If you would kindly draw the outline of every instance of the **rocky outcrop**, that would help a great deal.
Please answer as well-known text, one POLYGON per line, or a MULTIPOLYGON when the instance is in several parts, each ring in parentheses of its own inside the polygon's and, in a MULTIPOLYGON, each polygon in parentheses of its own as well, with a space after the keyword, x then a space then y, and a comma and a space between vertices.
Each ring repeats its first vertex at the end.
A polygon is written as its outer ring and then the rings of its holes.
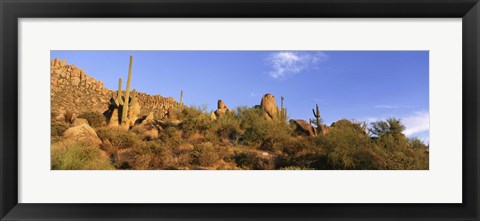
MULTIPOLYGON (((83 112, 92 111, 102 113, 106 110, 106 105, 112 97, 116 97, 116 91, 105 88, 102 81, 91 77, 80 68, 72 64, 67 64, 68 61, 57 59, 51 60, 51 107, 52 117, 61 119, 69 111, 77 115, 83 112)), ((158 95, 150 95, 143 93, 137 92, 138 105, 141 107, 140 115, 145 115, 151 112, 158 118, 164 117, 168 109, 177 105, 177 101, 169 96, 168 98, 158 95)))
POLYGON ((318 131, 317 134, 324 135, 324 136, 328 134, 330 130, 330 127, 324 124, 320 124, 320 128, 317 128, 318 131))
POLYGON ((293 119, 289 121, 290 125, 294 125, 295 126, 295 130, 298 134, 302 135, 311 136, 315 136, 317 135, 316 130, 313 126, 308 123, 307 121, 299 119, 293 119))
POLYGON ((84 123, 77 126, 72 127, 66 130, 63 135, 65 138, 73 140, 86 140, 91 141, 95 143, 100 144, 101 142, 94 129, 92 128, 87 124, 84 123))
POLYGON ((262 98, 260 106, 264 112, 264 117, 268 120, 277 119, 278 117, 279 109, 276 104, 275 97, 271 94, 267 93, 269 94, 265 94, 262 98))
POLYGON ((217 109, 214 113, 216 117, 215 119, 223 116, 226 114, 230 113, 231 111, 227 106, 222 100, 218 100, 217 105, 217 109))
POLYGON ((144 139, 149 140, 150 140, 158 138, 159 134, 159 130, 161 130, 162 129, 160 125, 158 125, 154 118, 153 112, 151 112, 143 119, 141 119, 137 120, 137 124, 131 129, 140 133, 138 134, 142 134, 144 139))
POLYGON ((75 126, 77 126, 83 124, 87 124, 87 125, 89 124, 87 120, 82 118, 77 118, 73 121, 72 125, 75 126))

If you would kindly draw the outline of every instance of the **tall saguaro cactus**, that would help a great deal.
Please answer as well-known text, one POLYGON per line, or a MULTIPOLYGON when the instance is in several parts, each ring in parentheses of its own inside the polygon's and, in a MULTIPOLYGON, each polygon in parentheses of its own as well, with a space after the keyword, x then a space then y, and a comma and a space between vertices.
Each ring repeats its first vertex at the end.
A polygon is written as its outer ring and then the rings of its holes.
POLYGON ((183 106, 183 90, 181 90, 180 99, 179 107, 182 108, 183 106))
POLYGON ((129 103, 130 95, 130 91, 132 72, 132 68, 133 58, 134 57, 130 56, 130 59, 128 76, 126 88, 125 97, 122 113, 122 120, 121 118, 122 125, 126 125, 127 123, 127 116, 129 103))
POLYGON ((316 104, 316 110, 314 109, 312 109, 313 114, 316 119, 317 129, 317 130, 319 133, 319 135, 322 129, 321 124, 321 116, 318 104, 316 104))
POLYGON ((282 120, 286 120, 287 118, 287 110, 284 106, 284 98, 285 97, 281 96, 281 103, 280 116, 282 120))
POLYGON ((281 96, 281 109, 283 112, 284 108, 284 98, 285 97, 281 96))

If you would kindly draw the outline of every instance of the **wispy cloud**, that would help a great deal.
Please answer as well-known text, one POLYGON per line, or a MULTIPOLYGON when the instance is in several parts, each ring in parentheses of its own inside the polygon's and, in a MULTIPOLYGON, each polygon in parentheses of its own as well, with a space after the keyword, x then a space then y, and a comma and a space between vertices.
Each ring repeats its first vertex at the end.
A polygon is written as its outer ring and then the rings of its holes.
POLYGON ((268 63, 272 69, 269 73, 272 78, 277 79, 285 78, 287 76, 301 73, 301 72, 310 68, 327 59, 327 56, 322 52, 309 52, 287 51, 282 52, 276 52, 271 54, 267 59, 268 63))
POLYGON ((256 95, 256 93, 252 92, 250 92, 249 95, 251 97, 255 97, 256 95))
POLYGON ((408 108, 412 108, 412 106, 404 105, 406 106, 398 105, 377 105, 375 106, 374 107, 374 108, 389 109, 399 109, 408 108))
POLYGON ((402 121, 406 128, 405 132, 404 130, 405 135, 410 136, 421 132, 428 131, 429 129, 430 122, 429 113, 425 111, 421 112, 417 112, 412 115, 403 118, 402 121))

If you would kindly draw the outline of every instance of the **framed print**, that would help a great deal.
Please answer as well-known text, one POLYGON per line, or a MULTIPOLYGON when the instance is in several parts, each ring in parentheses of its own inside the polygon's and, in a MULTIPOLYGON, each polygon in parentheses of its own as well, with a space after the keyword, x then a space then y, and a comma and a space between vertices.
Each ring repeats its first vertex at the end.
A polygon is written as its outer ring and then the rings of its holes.
POLYGON ((1 113, 1 220, 56 219, 156 219, 231 219, 269 220, 274 219, 357 220, 361 219, 420 220, 435 219, 478 220, 478 139, 479 1, 338 1, 318 0, 297 2, 289 1, 143 1, 2 1, 1 113))

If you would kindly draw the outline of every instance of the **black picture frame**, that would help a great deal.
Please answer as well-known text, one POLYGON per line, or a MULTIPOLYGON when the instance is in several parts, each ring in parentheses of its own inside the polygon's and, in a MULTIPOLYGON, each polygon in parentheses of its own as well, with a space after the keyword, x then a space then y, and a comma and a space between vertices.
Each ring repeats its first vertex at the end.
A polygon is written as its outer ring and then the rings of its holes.
POLYGON ((1 113, 0 118, 0 178, 0 212, 1 220, 106 220, 203 220, 354 220, 479 220, 479 100, 480 6, 477 0, 255 0, 145 0, 141 1, 129 0, 108 1, 78 0, 0 0, 1 27, 0 92, 1 113), (28 204, 18 203, 18 128, 18 98, 18 18, 89 18, 180 17, 211 17, 215 18, 238 17, 257 17, 261 18, 294 17, 360 17, 383 18, 399 17, 414 18, 438 18, 451 17, 462 18, 463 70, 462 80, 463 106, 463 203, 459 204, 28 204))

